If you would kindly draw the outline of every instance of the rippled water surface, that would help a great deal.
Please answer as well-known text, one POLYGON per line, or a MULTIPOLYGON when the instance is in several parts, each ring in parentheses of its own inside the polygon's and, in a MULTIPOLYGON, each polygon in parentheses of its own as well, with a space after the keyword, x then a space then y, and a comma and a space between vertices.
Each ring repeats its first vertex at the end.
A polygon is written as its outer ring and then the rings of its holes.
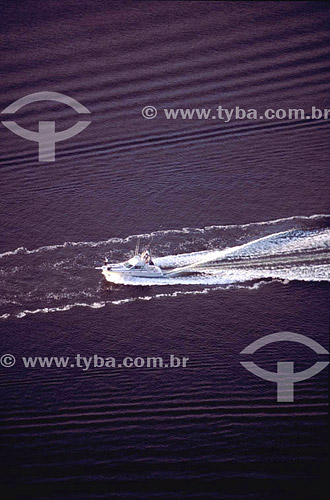
MULTIPOLYGON (((320 491, 326 464, 327 370, 296 385, 293 403, 276 403, 276 385, 255 377, 241 366, 239 353, 251 342, 267 334, 285 330, 307 335, 328 349, 330 253, 329 179, 329 120, 188 120, 166 120, 163 108, 256 108, 262 112, 268 108, 329 108, 329 6, 322 2, 143 2, 63 1, 37 2, 28 0, 1 5, 1 110, 24 95, 44 91, 60 92, 77 100, 89 109, 91 124, 77 136, 56 144, 56 162, 38 162, 38 144, 18 137, 1 125, 0 158, 1 179, 0 302, 1 353, 12 353, 18 361, 14 367, 1 369, 3 445, 5 449, 4 476, 15 498, 70 500, 99 499, 237 499, 322 498, 320 491), (21 356, 74 356, 79 353, 83 356, 188 356, 186 369, 61 368, 23 368, 21 356), (127 279, 119 283, 106 283, 98 269, 106 255, 112 263, 132 257, 138 239, 142 247, 151 245, 155 263, 169 274, 162 279, 127 279), (156 119, 143 119, 141 109, 153 105, 159 110, 156 119)), ((64 130, 77 123, 76 113, 65 105, 47 101, 26 105, 13 116, 2 115, 2 121, 15 119, 23 128, 38 131, 38 121, 56 121, 56 130, 64 130)), ((318 357, 305 347, 291 342, 261 349, 254 361, 275 372, 277 361, 295 360, 295 370, 308 368, 318 357)))

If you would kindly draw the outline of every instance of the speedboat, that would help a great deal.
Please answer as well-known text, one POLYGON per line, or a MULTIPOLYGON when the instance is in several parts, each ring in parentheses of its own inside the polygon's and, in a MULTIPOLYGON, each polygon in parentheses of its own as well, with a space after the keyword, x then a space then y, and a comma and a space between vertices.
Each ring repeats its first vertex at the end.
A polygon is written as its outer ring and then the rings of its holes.
POLYGON ((104 265, 100 268, 106 280, 110 282, 119 282, 126 278, 134 277, 145 278, 158 278, 164 276, 163 272, 160 267, 156 266, 152 260, 150 252, 146 250, 140 255, 136 254, 130 259, 124 262, 115 264, 110 264, 106 258, 104 265))

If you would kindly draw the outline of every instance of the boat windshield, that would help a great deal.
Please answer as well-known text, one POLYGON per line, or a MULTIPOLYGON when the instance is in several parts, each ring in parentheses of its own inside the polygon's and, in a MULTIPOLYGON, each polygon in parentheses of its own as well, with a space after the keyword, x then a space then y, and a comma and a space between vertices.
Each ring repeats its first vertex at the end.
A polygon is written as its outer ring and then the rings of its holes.
POLYGON ((127 268, 132 268, 133 267, 132 264, 131 264, 127 262, 123 264, 125 265, 124 266, 127 268))

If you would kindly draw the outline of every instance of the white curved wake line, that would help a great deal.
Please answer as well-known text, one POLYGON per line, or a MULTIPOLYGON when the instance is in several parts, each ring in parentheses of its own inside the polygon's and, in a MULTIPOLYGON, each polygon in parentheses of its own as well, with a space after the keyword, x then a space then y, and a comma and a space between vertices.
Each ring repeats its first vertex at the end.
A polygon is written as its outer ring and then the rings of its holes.
POLYGON ((224 290, 242 288, 246 290, 256 290, 266 282, 261 281, 250 286, 236 285, 231 285, 224 287, 219 286, 210 288, 205 288, 201 290, 177 291, 169 293, 161 293, 152 295, 133 297, 122 299, 89 303, 78 303, 68 304, 64 306, 50 307, 39 308, 34 310, 24 310, 17 313, 6 313, 0 316, 0 319, 7 319, 12 316, 18 319, 22 319, 28 315, 43 314, 68 311, 76 307, 85 307, 95 309, 99 309, 111 305, 115 306, 137 301, 146 301, 163 298, 175 298, 182 295, 195 295, 206 294, 213 291, 220 290, 224 290))
POLYGON ((282 222, 293 220, 310 220, 322 217, 330 217, 328 214, 316 214, 309 216, 291 216, 287 218, 281 218, 268 221, 254 222, 243 224, 213 225, 202 228, 191 228, 187 227, 180 229, 173 229, 154 231, 150 233, 145 233, 130 235, 124 238, 114 237, 96 242, 91 241, 85 242, 86 241, 74 242, 65 242, 61 244, 49 245, 43 246, 30 250, 25 247, 19 247, 14 250, 11 250, 0 254, 0 258, 21 253, 23 253, 27 255, 37 253, 43 251, 51 251, 61 248, 81 246, 92 247, 96 247, 111 243, 126 243, 133 239, 142 238, 148 238, 159 235, 174 234, 189 234, 189 232, 194 231, 202 233, 214 229, 222 229, 245 228, 253 226, 258 226, 271 225, 282 222))
POLYGON ((297 219, 300 220, 312 220, 321 217, 329 217, 330 219, 330 214, 312 214, 314 215, 306 216, 292 216, 285 218, 271 219, 273 220, 265 221, 253 222, 244 224, 232 225, 228 225, 218 226, 216 225, 206 226, 203 228, 206 230, 224 228, 244 228, 248 227, 252 225, 262 226, 263 225, 270 225, 278 223, 297 219))

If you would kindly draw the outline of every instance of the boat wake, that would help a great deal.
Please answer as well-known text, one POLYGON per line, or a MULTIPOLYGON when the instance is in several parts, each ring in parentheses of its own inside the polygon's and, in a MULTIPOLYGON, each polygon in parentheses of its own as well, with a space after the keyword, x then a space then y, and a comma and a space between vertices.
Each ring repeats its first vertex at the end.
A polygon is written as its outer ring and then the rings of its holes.
POLYGON ((95 242, 71 242, 32 249, 20 248, 0 254, 1 295, 0 304, 0 319, 22 318, 32 314, 67 311, 75 307, 102 308, 108 305, 122 305, 138 300, 148 300, 209 293, 218 290, 243 288, 251 291, 275 281, 287 282, 294 281, 330 281, 330 216, 314 215, 309 217, 292 217, 274 221, 237 225, 211 226, 203 228, 184 228, 180 230, 167 230, 95 242), (106 284, 95 269, 105 255, 113 262, 120 262, 130 257, 138 237, 147 245, 151 238, 155 264, 163 269, 164 276, 159 278, 125 278, 114 284, 106 284), (131 285, 149 288, 137 289, 121 285, 131 285), (173 287, 177 288, 163 291, 158 287, 173 287))

